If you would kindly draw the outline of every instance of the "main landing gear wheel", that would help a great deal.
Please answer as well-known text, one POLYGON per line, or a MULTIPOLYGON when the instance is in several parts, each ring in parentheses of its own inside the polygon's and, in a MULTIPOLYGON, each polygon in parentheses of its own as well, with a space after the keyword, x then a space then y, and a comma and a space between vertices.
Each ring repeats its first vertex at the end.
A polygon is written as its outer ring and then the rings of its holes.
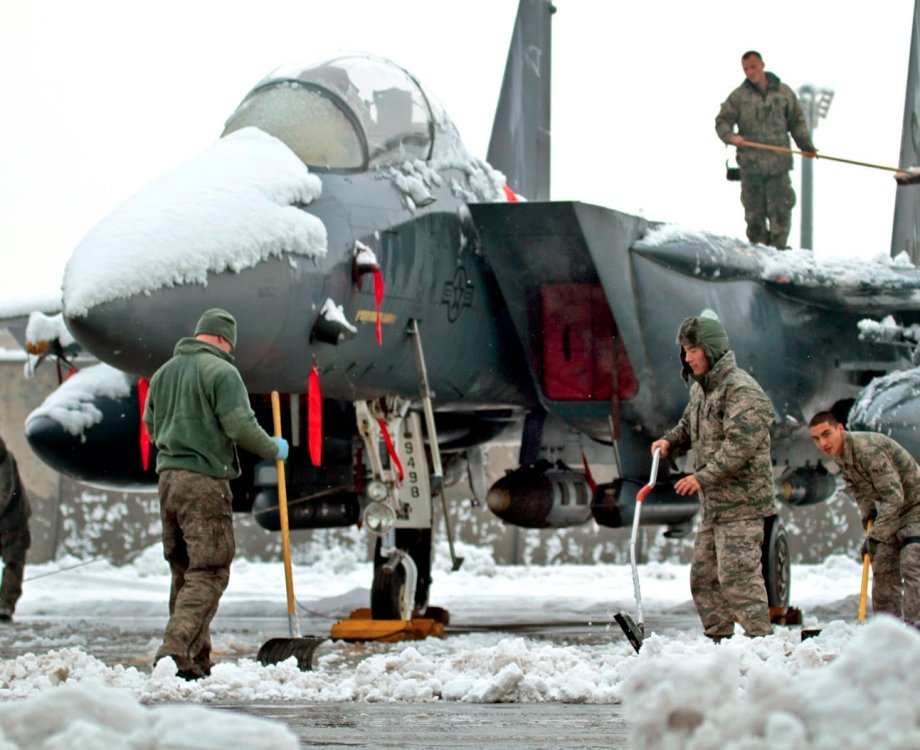
POLYGON ((790 557, 787 536, 781 521, 776 514, 765 518, 764 540, 762 548, 762 567, 768 598, 769 608, 787 608, 789 603, 790 579, 790 557))

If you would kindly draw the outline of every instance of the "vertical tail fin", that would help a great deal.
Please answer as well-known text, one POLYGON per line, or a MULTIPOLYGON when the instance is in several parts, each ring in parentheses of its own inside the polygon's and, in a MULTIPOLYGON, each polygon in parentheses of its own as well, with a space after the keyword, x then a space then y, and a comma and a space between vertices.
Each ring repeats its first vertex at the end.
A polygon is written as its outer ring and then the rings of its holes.
MULTIPOLYGON (((899 166, 907 168, 920 166, 920 0, 915 0, 912 27, 911 42, 899 166)), ((891 252, 892 256, 906 250, 915 265, 920 265, 920 186, 906 186, 897 188, 894 217, 891 252)))
POLYGON ((494 121, 487 158, 490 164, 504 173, 510 187, 530 200, 549 200, 550 178, 551 16, 556 10, 549 0, 520 0, 499 101, 494 121))

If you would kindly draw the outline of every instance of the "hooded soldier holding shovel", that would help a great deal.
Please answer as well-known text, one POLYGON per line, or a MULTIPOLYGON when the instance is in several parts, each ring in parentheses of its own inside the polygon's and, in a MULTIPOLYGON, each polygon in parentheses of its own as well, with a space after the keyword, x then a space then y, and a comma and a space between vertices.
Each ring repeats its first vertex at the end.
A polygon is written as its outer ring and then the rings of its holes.
POLYGON ((920 628, 920 467, 910 453, 892 438, 880 433, 847 431, 830 410, 815 414, 809 424, 809 431, 818 448, 839 466, 848 492, 854 497, 861 513, 864 528, 873 520, 873 525, 864 545, 863 553, 869 553, 873 573, 872 604, 874 613, 886 612, 920 628))
POLYGON ((660 448, 662 457, 675 456, 692 451, 687 474, 676 482, 673 489, 680 495, 698 494, 701 508, 691 566, 691 592, 707 637, 717 642, 733 635, 736 618, 748 637, 763 636, 772 632, 761 555, 766 517, 775 514, 770 430, 774 421, 774 407, 756 380, 738 366, 722 324, 710 312, 683 320, 677 336, 684 380, 690 383, 689 401, 678 424, 650 446, 653 452, 660 448))

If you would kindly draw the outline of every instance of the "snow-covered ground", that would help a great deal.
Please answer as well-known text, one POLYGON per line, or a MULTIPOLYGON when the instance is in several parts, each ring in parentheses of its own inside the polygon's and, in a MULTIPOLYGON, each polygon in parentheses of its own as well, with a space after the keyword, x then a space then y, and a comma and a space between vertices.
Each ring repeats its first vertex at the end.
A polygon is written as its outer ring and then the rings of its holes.
MULTIPOLYGON (((183 747, 169 738, 193 726, 215 746, 295 748, 298 740, 283 726, 190 704, 279 701, 512 702, 624 703, 635 748, 840 748, 920 748, 920 633, 883 617, 858 627, 855 623, 861 568, 858 562, 837 555, 818 565, 793 568, 793 603, 806 611, 806 625, 819 625, 821 634, 802 642, 797 628, 778 627, 772 636, 751 641, 741 635, 715 646, 702 636, 689 596, 687 566, 664 563, 640 565, 641 591, 649 634, 637 655, 611 620, 615 611, 635 611, 630 566, 605 565, 497 567, 483 549, 463 546, 464 567, 450 574, 446 548, 437 550, 432 602, 448 609, 458 632, 501 622, 504 627, 409 643, 322 644, 312 672, 300 672, 292 661, 263 668, 254 655, 268 636, 287 635, 282 565, 237 559, 213 630, 217 664, 210 677, 191 683, 174 678, 169 662, 151 667, 168 595, 168 572, 157 548, 150 548, 131 565, 116 567, 102 560, 57 572, 79 561, 66 560, 31 566, 15 624, 0 630, 0 748, 50 747, 183 747), (574 636, 521 635, 516 623, 585 623, 574 636), (109 648, 98 648, 92 632, 100 632, 109 648), (54 721, 35 721, 53 712, 54 721)), ((300 550, 293 580, 307 632, 328 633, 328 621, 366 604, 369 573, 358 538, 350 549, 329 550, 318 544, 300 550)))

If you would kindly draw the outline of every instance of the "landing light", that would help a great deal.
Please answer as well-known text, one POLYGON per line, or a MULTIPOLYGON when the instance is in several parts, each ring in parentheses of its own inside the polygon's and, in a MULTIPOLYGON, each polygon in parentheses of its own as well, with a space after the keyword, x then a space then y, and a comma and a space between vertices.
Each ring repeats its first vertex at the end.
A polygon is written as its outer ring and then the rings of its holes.
POLYGON ((378 481, 370 481, 366 488, 366 494, 373 502, 380 502, 386 499, 388 493, 386 485, 382 482, 378 481))
POLYGON ((373 502, 367 506, 364 512, 364 523, 366 527, 370 532, 382 535, 391 530, 395 524, 396 518, 395 512, 388 506, 381 502, 373 502))

